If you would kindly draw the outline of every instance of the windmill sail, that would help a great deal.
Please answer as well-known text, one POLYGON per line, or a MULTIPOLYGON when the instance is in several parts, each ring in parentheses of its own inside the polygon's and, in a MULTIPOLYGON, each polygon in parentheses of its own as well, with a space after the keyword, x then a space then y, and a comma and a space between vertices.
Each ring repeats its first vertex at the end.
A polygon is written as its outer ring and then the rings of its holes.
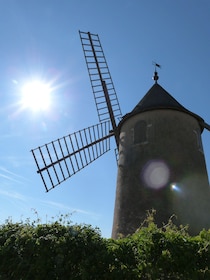
POLYGON ((204 122, 203 125, 203 127, 210 131, 210 125, 204 122))
POLYGON ((98 124, 73 133, 51 142, 32 150, 33 155, 37 166, 37 173, 40 174, 47 192, 61 183, 73 175, 98 158, 108 151, 110 150, 110 137, 114 135, 110 131, 110 122, 106 121, 98 124))
POLYGON ((87 32, 83 32, 79 31, 85 58, 89 75, 94 96, 96 106, 99 119, 100 123, 106 120, 111 120, 113 130, 115 130, 116 126, 120 119, 121 119, 122 115, 119 103, 114 86, 102 47, 98 35, 87 32))
POLYGON ((90 79, 96 105, 98 115, 100 123, 96 125, 87 128, 68 135, 44 145, 32 150, 32 153, 37 166, 37 173, 39 173, 43 181, 46 191, 48 191, 55 187, 85 167, 108 151, 110 150, 110 137, 114 135, 118 149, 119 143, 117 125, 122 116, 118 100, 112 80, 108 67, 98 35, 92 34, 89 32, 83 32, 79 31, 80 36, 90 79))

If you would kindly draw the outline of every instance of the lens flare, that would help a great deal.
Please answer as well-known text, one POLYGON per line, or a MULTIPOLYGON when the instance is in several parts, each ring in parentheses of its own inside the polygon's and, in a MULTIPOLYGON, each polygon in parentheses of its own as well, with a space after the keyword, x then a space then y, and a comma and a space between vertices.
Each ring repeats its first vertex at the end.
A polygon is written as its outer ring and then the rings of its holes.
POLYGON ((164 161, 160 160, 152 160, 154 161, 149 161, 145 166, 143 170, 142 175, 144 181, 148 187, 155 189, 159 189, 163 187, 168 183, 170 175, 170 171, 168 167, 164 161))
POLYGON ((173 183, 172 185, 171 183, 171 187, 170 185, 171 190, 176 192, 180 192, 182 190, 176 185, 178 184, 173 183))

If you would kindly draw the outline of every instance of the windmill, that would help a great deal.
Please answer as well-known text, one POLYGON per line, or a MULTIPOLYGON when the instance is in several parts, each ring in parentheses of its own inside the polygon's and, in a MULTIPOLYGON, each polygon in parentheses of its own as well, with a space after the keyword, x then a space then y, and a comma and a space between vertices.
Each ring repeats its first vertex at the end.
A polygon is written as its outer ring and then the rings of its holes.
POLYGON ((144 219, 146 210, 153 208, 157 209, 157 221, 160 225, 174 213, 180 217, 179 222, 195 225, 191 232, 195 233, 204 227, 210 227, 210 220, 206 213, 210 212, 210 195, 208 178, 202 146, 201 134, 204 128, 210 129, 209 125, 204 122, 202 118, 186 109, 157 83, 158 77, 156 67, 154 76, 155 84, 131 112, 123 117, 115 89, 98 35, 87 32, 79 31, 82 46, 89 75, 99 120, 98 124, 83 129, 31 150, 37 166, 37 172, 41 177, 47 192, 72 176, 110 150, 110 138, 114 136, 116 144, 116 153, 118 165, 118 174, 113 229, 112 235, 115 239, 120 233, 126 235, 135 231, 144 219), (179 189, 181 194, 175 194, 174 189, 179 189), (192 180, 191 175, 196 175, 192 180))

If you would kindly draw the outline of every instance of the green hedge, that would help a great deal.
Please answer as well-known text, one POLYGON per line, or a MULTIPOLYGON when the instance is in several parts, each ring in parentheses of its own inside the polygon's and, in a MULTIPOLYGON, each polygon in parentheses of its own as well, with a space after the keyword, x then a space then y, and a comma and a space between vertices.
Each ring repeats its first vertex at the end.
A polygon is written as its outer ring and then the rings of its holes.
POLYGON ((210 279, 210 252, 209 248, 210 238, 210 231, 203 231, 197 236, 193 237, 189 236, 186 229, 182 227, 177 228, 170 220, 167 226, 159 228, 154 224, 153 215, 150 215, 144 225, 134 234, 125 238, 120 238, 116 240, 110 239, 102 238, 99 230, 86 225, 71 225, 71 223, 66 223, 59 219, 55 222, 50 222, 46 224, 25 222, 15 223, 11 221, 6 221, 0 228, 0 279, 17 280, 68 279, 95 279, 99 280, 120 279, 183 279, 195 280, 202 279, 210 279))

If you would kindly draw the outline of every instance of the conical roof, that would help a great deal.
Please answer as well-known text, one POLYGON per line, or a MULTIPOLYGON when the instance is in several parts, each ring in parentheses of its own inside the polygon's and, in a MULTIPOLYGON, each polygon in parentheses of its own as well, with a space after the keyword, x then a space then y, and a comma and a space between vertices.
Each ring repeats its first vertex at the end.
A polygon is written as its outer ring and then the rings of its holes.
POLYGON ((131 113, 134 114, 144 111, 148 110, 159 109, 165 109, 167 108, 179 110, 187 110, 178 102, 163 88, 159 85, 160 84, 155 83, 146 94, 140 101, 132 111, 131 113))
POLYGON ((158 109, 169 109, 181 111, 189 114, 196 118, 199 122, 201 126, 202 130, 204 121, 201 117, 195 114, 188 110, 183 106, 173 97, 162 87, 157 83, 155 83, 140 101, 129 114, 125 115, 125 116, 122 121, 136 114, 146 111, 158 109))

